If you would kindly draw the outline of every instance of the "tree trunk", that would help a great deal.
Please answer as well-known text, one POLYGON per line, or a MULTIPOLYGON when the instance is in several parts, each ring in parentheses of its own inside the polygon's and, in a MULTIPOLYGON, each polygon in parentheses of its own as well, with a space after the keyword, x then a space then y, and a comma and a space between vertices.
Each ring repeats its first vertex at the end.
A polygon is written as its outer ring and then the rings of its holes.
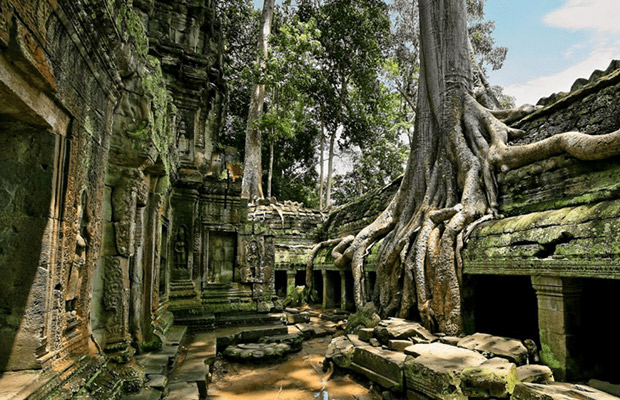
POLYGON ((324 206, 324 198, 323 194, 324 190, 324 146, 325 138, 324 133, 325 135, 324 124, 324 117, 323 106, 321 106, 321 117, 320 150, 320 172, 319 195, 319 210, 323 210, 324 206))
POLYGON ((329 207, 331 202, 331 193, 332 187, 333 169, 334 147, 335 144, 336 130, 333 131, 330 136, 329 152, 328 159, 328 169, 326 193, 326 198, 325 207, 329 207))
POLYGON ((271 198, 272 194, 272 179, 273 173, 274 151, 274 142, 272 139, 270 142, 270 154, 269 163, 268 178, 267 193, 267 197, 271 198))
MULTIPOLYGON (((244 172, 242 183, 242 197, 247 198, 251 201, 255 198, 263 198, 262 183, 262 162, 261 157, 262 139, 260 130, 257 129, 257 123, 261 118, 265 95, 265 84, 255 84, 252 91, 246 130, 244 172)), ((268 39, 271 32, 275 0, 264 0, 261 22, 261 30, 259 31, 258 46, 258 58, 261 69, 264 69, 266 65, 264 60, 268 57, 268 39)))

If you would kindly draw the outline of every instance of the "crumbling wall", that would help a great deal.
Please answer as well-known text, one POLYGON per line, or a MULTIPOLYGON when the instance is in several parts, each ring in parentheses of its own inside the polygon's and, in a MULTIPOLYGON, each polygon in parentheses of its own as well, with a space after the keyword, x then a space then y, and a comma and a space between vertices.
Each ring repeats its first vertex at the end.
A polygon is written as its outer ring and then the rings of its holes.
MULTIPOLYGON (((175 239, 181 226, 186 226, 186 261, 201 255, 194 227, 175 215, 171 188, 196 178, 202 186, 221 119, 226 90, 222 75, 223 49, 213 2, 113 0, 102 2, 0 0, 0 142, 2 149, 0 184, 0 270, 7 273, 1 287, 6 296, 0 302, 0 371, 40 368, 45 372, 64 371, 62 381, 94 369, 73 367, 82 356, 101 353, 117 363, 118 381, 141 384, 140 371, 130 363, 133 352, 156 347, 172 320, 168 309, 175 239)), ((52 380, 39 393, 40 397, 52 392, 60 381, 52 380)), ((104 358, 92 358, 95 368, 104 358)), ((199 220, 198 214, 191 215, 192 223, 199 220)))

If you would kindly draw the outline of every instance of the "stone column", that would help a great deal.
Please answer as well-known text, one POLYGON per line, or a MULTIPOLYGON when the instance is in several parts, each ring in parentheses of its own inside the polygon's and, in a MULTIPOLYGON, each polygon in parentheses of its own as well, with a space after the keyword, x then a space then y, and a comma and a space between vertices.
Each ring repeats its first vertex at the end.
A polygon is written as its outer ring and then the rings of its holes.
POLYGON ((342 311, 346 311, 347 307, 347 297, 346 284, 346 280, 345 271, 340 271, 341 287, 341 309, 342 311))
POLYGON ((532 283, 538 297, 538 316, 541 346, 541 360, 553 370, 556 380, 571 380, 580 378, 580 364, 577 358, 579 345, 577 334, 580 323, 580 298, 582 286, 580 280, 569 278, 532 276, 532 283))
POLYGON ((294 270, 288 270, 286 271, 287 277, 287 285, 286 290, 287 296, 292 294, 295 290, 295 285, 296 271, 294 270))

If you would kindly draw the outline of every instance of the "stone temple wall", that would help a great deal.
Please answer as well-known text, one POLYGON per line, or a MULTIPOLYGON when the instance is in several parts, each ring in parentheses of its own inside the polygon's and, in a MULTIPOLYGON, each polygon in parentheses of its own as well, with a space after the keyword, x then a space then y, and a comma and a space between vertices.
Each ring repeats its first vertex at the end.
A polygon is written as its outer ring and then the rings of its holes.
MULTIPOLYGON (((494 326, 501 325, 499 315, 520 315, 521 324, 538 331, 536 339, 541 347, 541 359, 554 370, 554 374, 561 379, 586 379, 615 369, 614 362, 620 354, 620 346, 613 344, 597 345, 589 329, 610 329, 606 318, 608 305, 617 301, 617 291, 620 287, 620 243, 617 232, 620 226, 620 158, 616 157, 598 161, 579 161, 567 155, 560 155, 499 174, 500 210, 506 218, 483 223, 474 230, 463 251, 463 268, 465 283, 465 304, 469 309, 469 324, 477 328, 483 320, 495 320, 494 326), (489 303, 487 294, 498 290, 506 296, 499 307, 489 303), (537 306, 531 307, 530 298, 537 306), (589 349, 590 343, 598 349, 589 349)), ((526 134, 512 143, 518 145, 541 140, 560 132, 577 131, 598 135, 618 130, 620 125, 620 64, 615 60, 606 71, 595 71, 589 79, 577 80, 570 93, 557 94, 542 100, 543 108, 514 124, 526 134)))
MULTIPOLYGON (((245 218, 245 206, 228 176, 207 177, 214 163, 213 144, 223 117, 226 88, 223 76, 223 47, 213 1, 118 0, 100 1, 46 0, 36 1, 0 0, 0 269, 3 275, 0 285, 0 375, 3 371, 38 370, 48 378, 56 375, 63 378, 47 380, 31 398, 43 398, 64 382, 104 364, 116 371, 112 381, 138 384, 141 378, 131 359, 134 353, 157 347, 171 323, 174 303, 188 300, 178 293, 199 297, 201 269, 201 236, 207 205, 219 198, 217 187, 223 187, 229 230, 235 231, 245 218)), ((67 396, 80 386, 67 385, 67 396)), ((225 166, 236 172, 233 161, 225 166)))

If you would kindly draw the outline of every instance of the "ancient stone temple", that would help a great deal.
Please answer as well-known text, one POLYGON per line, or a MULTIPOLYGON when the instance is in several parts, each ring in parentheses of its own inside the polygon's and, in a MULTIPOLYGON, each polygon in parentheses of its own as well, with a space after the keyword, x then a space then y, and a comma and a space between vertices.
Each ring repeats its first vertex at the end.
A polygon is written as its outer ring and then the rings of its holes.
MULTIPOLYGON (((241 164, 238 149, 216 146, 223 122, 228 90, 224 72, 224 48, 214 0, 36 0, 0 0, 0 347, 0 399, 69 399, 170 398, 206 398, 209 372, 218 352, 245 359, 300 350, 303 337, 333 333, 355 308, 351 267, 338 268, 333 262, 332 247, 322 248, 307 266, 308 256, 316 243, 357 233, 383 210, 398 189, 399 181, 326 214, 294 202, 263 198, 253 205, 241 197, 241 164), (312 281, 318 308, 330 310, 314 328, 306 324, 314 315, 283 308, 283 300, 312 281)), ((604 345, 600 337, 613 335, 620 275, 618 229, 620 218, 619 159, 591 162, 558 156, 501 174, 500 180, 502 219, 484 222, 471 232, 463 250, 463 277, 467 335, 479 332, 532 340, 540 346, 540 357, 557 378, 578 381, 594 378, 613 380, 620 348, 611 336, 604 345)), ((387 389, 404 395, 418 379, 407 369, 419 348, 402 351, 407 345, 456 344, 462 339, 435 335, 401 320, 393 320, 334 342, 329 357, 387 389)), ((620 128, 620 70, 614 62, 608 70, 576 83, 571 93, 549 97, 539 110, 514 124, 530 133, 520 141, 544 138, 563 131, 578 130, 596 134, 620 128)), ((376 279, 376 245, 365 258, 364 281, 369 302, 376 279)), ((486 357, 472 351, 467 355, 481 366, 486 357)), ((434 398, 468 398, 444 396, 431 390, 425 394, 434 398)), ((518 363, 526 363, 526 356, 520 352, 518 363)))

